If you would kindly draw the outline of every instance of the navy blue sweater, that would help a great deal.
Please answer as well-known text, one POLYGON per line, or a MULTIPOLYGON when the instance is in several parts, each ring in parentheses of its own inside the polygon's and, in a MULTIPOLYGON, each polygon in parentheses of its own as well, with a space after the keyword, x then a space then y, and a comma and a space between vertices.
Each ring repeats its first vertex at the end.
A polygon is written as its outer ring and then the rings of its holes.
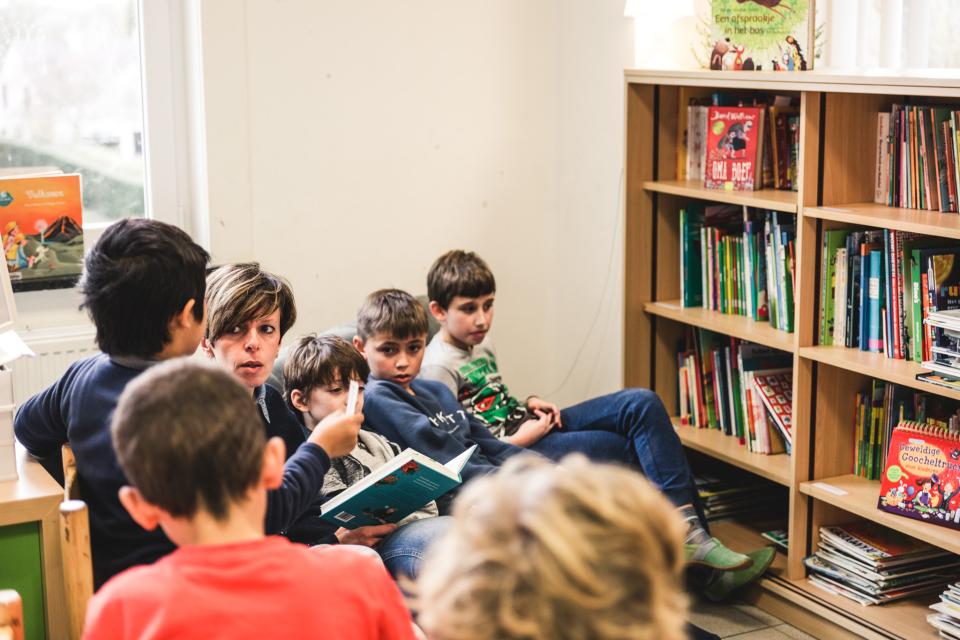
POLYGON ((415 396, 394 382, 370 378, 365 390, 363 411, 366 421, 372 429, 404 448, 412 448, 444 464, 477 443, 477 448, 462 470, 463 481, 495 471, 508 458, 525 450, 495 438, 486 426, 470 413, 466 412, 448 388, 438 381, 415 379, 411 384, 415 396))
MULTIPOLYGON (((173 550, 174 546, 159 529, 148 533, 137 525, 119 502, 118 491, 127 481, 116 459, 111 443, 110 422, 119 397, 126 385, 143 371, 143 367, 121 365, 102 354, 75 362, 54 385, 28 400, 18 411, 14 424, 15 436, 45 467, 53 476, 62 480, 60 446, 69 441, 76 458, 81 495, 89 509, 94 576, 97 588, 113 575, 131 566, 153 562, 173 550)), ((308 444, 300 447, 287 462, 281 489, 269 492, 265 527, 268 534, 282 533, 307 509, 322 487, 323 478, 330 465, 329 457, 319 446, 308 444)))

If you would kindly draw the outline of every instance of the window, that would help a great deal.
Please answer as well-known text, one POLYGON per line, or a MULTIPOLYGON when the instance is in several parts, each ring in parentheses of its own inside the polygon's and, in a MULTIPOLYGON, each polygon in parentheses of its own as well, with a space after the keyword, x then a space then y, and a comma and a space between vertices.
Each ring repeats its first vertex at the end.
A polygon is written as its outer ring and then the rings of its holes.
POLYGON ((9 167, 53 166, 67 173, 81 173, 83 182, 84 227, 127 217, 145 215, 145 166, 143 150, 144 130, 140 24, 138 0, 0 0, 0 9, 4 18, 0 24, 0 164, 9 167))

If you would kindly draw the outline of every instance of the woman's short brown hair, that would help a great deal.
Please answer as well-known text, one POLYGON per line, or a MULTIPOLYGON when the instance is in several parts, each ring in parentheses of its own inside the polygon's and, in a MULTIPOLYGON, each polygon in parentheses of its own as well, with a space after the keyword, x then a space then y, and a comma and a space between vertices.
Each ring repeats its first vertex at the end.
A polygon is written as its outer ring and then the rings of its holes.
POLYGON ((451 530, 431 547, 415 587, 420 624, 432 640, 568 639, 573 640, 679 640, 683 637, 687 603, 682 584, 684 526, 674 508, 646 479, 630 469, 592 463, 580 455, 567 456, 558 466, 529 454, 510 459, 499 472, 470 483, 455 503, 451 530))
POLYGON ((261 269, 257 262, 225 265, 214 270, 207 276, 206 304, 208 316, 205 336, 210 343, 214 342, 234 327, 254 319, 269 315, 280 309, 280 334, 281 338, 296 321, 296 308, 292 289, 286 280, 261 269))

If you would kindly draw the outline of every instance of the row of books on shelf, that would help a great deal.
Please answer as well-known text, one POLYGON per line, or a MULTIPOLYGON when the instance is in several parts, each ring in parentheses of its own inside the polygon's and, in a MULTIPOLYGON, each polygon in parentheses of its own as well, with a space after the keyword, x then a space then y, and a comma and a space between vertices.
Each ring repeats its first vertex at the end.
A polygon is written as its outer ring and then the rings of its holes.
POLYGON ((906 598, 942 590, 946 585, 960 577, 960 556, 951 553, 874 523, 861 521, 839 526, 820 527, 817 551, 804 559, 811 583, 827 592, 848 598, 862 605, 879 605, 906 598))
POLYGON ((681 299, 684 307, 699 307, 748 317, 756 321, 766 321, 779 330, 792 332, 794 327, 795 255, 796 226, 793 217, 775 212, 727 205, 708 205, 688 204, 680 213, 681 263, 681 299))
POLYGON ((840 345, 865 351, 884 353, 888 358, 913 360, 924 363, 937 359, 934 354, 948 349, 947 355, 960 357, 957 334, 943 327, 952 317, 955 325, 960 328, 960 314, 942 315, 946 311, 960 309, 960 245, 939 238, 892 230, 861 230, 836 229, 823 232, 822 244, 819 341, 821 345, 840 345))
POLYGON ((960 147, 960 112, 954 108, 942 106, 922 106, 894 104, 889 112, 878 113, 875 188, 875 202, 892 206, 944 212, 958 212, 958 184, 960 180, 960 163, 958 159, 960 147))
POLYGON ((879 480, 887 465, 887 458, 894 428, 906 420, 953 433, 960 431, 960 413, 957 402, 944 397, 926 393, 902 386, 874 379, 869 389, 857 392, 854 422, 855 446, 853 466, 854 474, 872 480, 879 480))
POLYGON ((726 435, 737 439, 748 451, 767 454, 790 452, 792 445, 792 355, 780 351, 700 329, 690 329, 686 347, 678 353, 680 423, 695 427, 721 430, 726 435))
POLYGON ((682 164, 677 174, 688 180, 702 180, 706 188, 750 190, 757 188, 797 190, 799 139, 799 110, 790 96, 771 96, 759 95, 749 100, 717 92, 708 99, 690 101, 680 119, 684 143, 680 155, 682 164))

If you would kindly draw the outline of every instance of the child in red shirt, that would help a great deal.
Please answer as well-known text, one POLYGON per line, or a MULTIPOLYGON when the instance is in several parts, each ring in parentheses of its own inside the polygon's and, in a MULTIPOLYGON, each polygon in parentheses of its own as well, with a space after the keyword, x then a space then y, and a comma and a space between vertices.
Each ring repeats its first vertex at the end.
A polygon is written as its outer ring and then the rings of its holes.
POLYGON ((265 439, 262 425, 247 390, 222 368, 187 360, 176 360, 155 366, 127 386, 117 406, 112 427, 113 446, 124 472, 132 485, 121 488, 120 500, 136 522, 149 531, 159 526, 180 549, 151 565, 132 568, 110 579, 90 602, 84 638, 195 638, 334 637, 340 639, 414 639, 412 622, 397 588, 378 558, 335 546, 311 550, 282 538, 263 535, 267 490, 279 486, 283 476, 284 446, 280 438, 265 439))

